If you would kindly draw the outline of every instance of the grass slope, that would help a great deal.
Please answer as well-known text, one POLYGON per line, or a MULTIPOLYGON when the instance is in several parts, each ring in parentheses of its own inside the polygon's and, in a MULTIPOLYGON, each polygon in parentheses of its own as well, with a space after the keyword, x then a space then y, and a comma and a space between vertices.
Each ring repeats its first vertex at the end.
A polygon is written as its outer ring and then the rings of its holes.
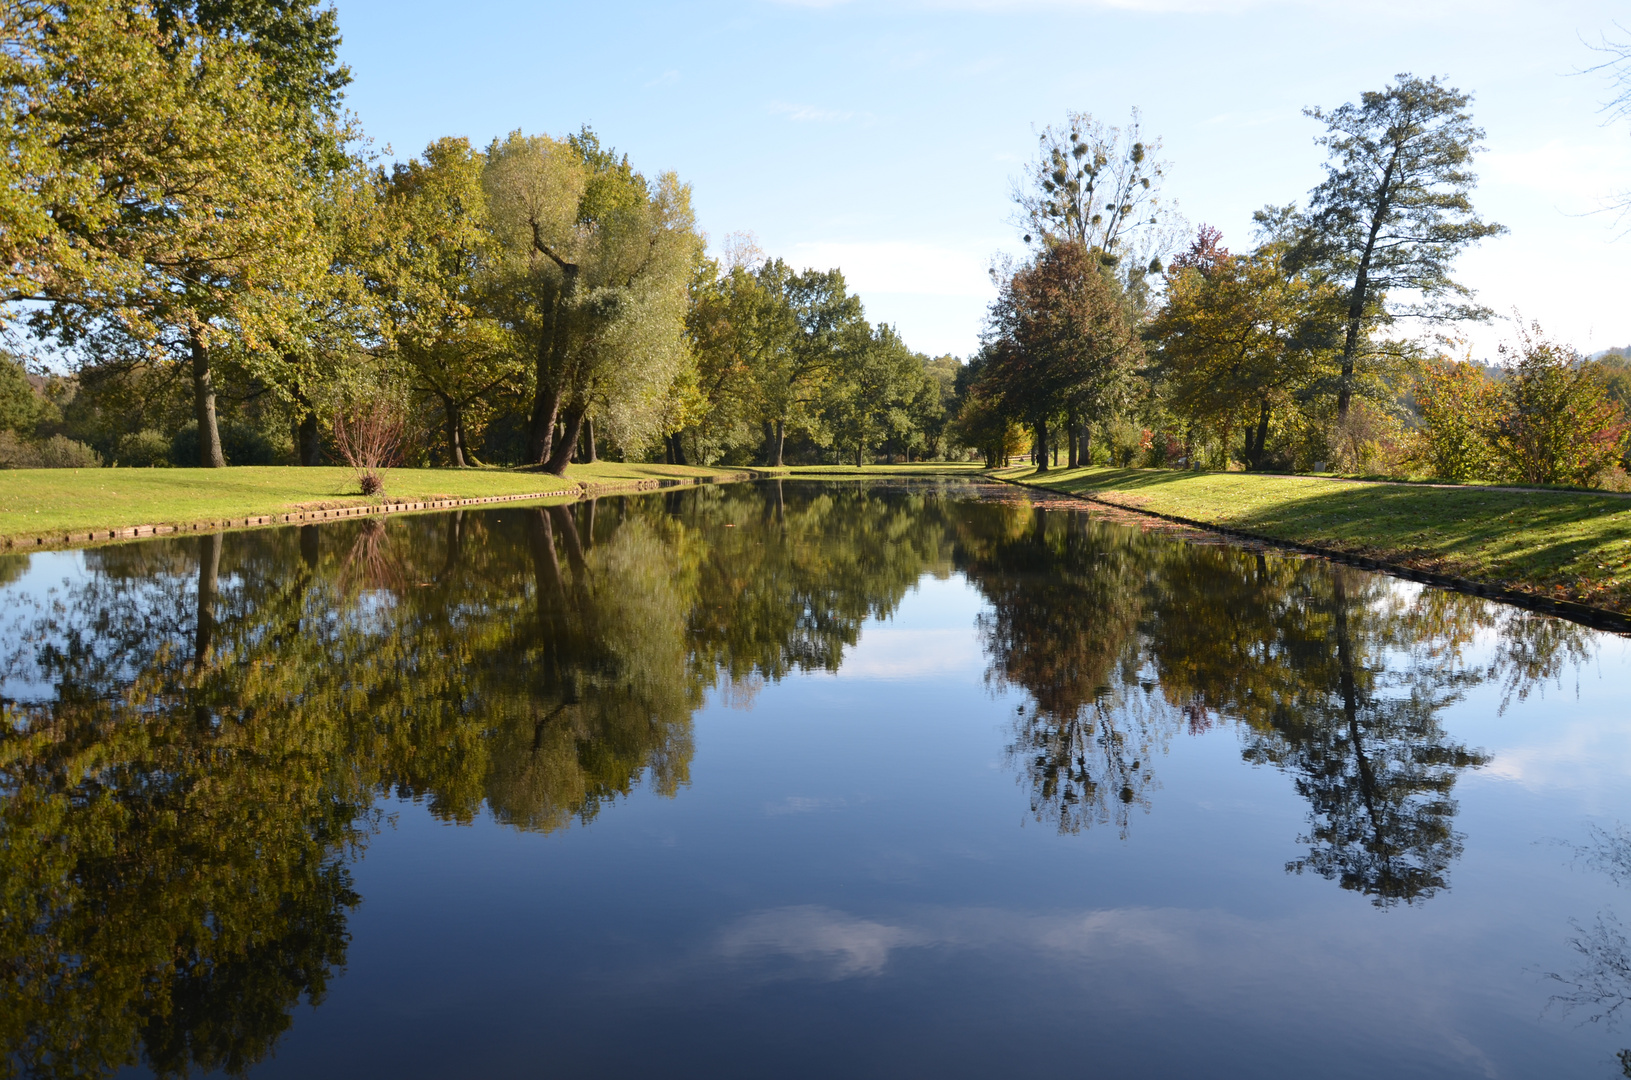
MULTIPOLYGON (((362 505, 374 501, 360 495, 354 471, 338 467, 236 467, 217 470, 166 469, 0 470, 0 537, 28 537, 96 529, 117 529, 140 525, 184 525, 310 508, 362 505)), ((545 473, 486 469, 394 469, 387 474, 386 497, 395 501, 577 491, 578 480, 596 484, 635 483, 643 480, 714 478, 727 470, 603 462, 570 468, 565 480, 545 473)))
POLYGON ((1431 487, 1256 474, 1098 468, 1053 471, 1037 476, 1028 468, 999 470, 996 475, 1071 493, 1092 495, 1122 506, 1148 510, 1502 586, 1552 598, 1573 600, 1621 612, 1631 611, 1631 498, 1564 491, 1522 492, 1473 487, 1431 487))

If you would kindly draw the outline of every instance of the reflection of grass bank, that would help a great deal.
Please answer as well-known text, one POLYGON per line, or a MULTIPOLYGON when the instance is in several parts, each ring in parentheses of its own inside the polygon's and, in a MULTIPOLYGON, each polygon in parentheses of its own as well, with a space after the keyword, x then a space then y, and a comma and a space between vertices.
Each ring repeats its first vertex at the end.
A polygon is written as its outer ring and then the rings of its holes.
POLYGON ((1574 600, 1622 612, 1631 611, 1631 499, 1566 491, 1522 492, 1473 487, 1431 487, 1256 474, 1101 468, 1052 471, 1038 478, 1029 467, 997 471, 996 475, 1116 504, 1463 578, 1556 599, 1574 600))
MULTIPOLYGON (((360 496, 355 472, 342 467, 236 467, 223 469, 65 469, 0 471, 0 537, 33 539, 85 531, 122 529, 142 525, 190 525, 307 509, 369 505, 377 500, 360 496)), ((393 501, 577 492, 580 481, 604 488, 667 480, 688 480, 741 476, 740 470, 604 462, 570 468, 565 480, 545 473, 487 469, 398 469, 388 472, 384 497, 393 501)))
POLYGON ((843 478, 847 477, 974 476, 982 473, 983 469, 978 463, 964 462, 929 462, 905 464, 871 464, 859 467, 852 465, 804 465, 788 466, 781 470, 770 470, 789 477, 843 478))

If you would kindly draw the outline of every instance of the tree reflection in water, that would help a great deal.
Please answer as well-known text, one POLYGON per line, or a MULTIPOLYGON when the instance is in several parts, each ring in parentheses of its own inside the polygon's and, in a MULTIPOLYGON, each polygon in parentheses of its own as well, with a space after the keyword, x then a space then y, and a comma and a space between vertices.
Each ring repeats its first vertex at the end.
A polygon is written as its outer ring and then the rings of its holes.
POLYGON ((1002 527, 982 530, 959 546, 959 565, 993 605, 979 623, 993 686, 1023 688, 1031 702, 1016 717, 1010 753, 1032 791, 1033 813, 1066 833, 1112 821, 1125 836, 1133 806, 1147 806, 1156 783, 1152 763, 1174 734, 1226 721, 1239 724, 1247 760, 1285 770, 1310 808, 1305 854, 1286 864, 1289 871, 1318 873, 1382 906, 1427 899, 1444 886, 1463 839, 1453 828, 1456 776, 1490 760, 1447 735, 1439 720, 1445 708, 1482 680, 1499 680, 1517 696, 1587 653, 1588 631, 1450 593, 1410 591, 1385 578, 1313 560, 1278 557, 1227 546, 1177 544, 1158 534, 1098 522, 1081 513, 1008 508, 1002 527), (1474 668, 1465 653, 1478 631, 1493 631, 1501 643, 1489 665, 1474 668))
MULTIPOLYGON (((720 682, 775 679, 798 669, 835 670, 867 618, 887 615, 925 569, 945 571, 946 518, 932 496, 877 496, 853 486, 770 500, 752 488, 713 489, 658 499, 618 500, 612 514, 591 503, 353 523, 117 546, 85 552, 89 578, 19 614, 0 671, 11 685, 50 688, 39 698, 5 702, 0 741, 0 1032, 12 1071, 33 1075, 107 1074, 139 1060, 162 1075, 214 1069, 240 1074, 270 1051, 300 999, 316 1003, 347 952, 346 912, 358 902, 346 868, 371 835, 380 793, 418 799, 445 820, 470 821, 483 806, 508 826, 547 831, 586 821, 641 782, 668 796, 688 782, 692 714, 720 682)), ((0 568, 13 580, 27 563, 10 557, 0 568)))
MULTIPOLYGON (((10 615, 0 676, 26 696, 5 702, 0 740, 0 1029, 13 1071, 36 1075, 106 1074, 139 1060, 163 1075, 213 1068, 239 1074, 269 1053, 301 998, 316 1003, 347 954, 347 912, 358 902, 346 868, 370 839, 382 794, 418 800, 441 819, 468 822, 484 809, 509 827, 549 832, 589 821, 642 783, 668 797, 689 783, 693 714, 715 688, 740 697, 795 671, 836 671, 867 619, 888 616, 923 574, 964 573, 991 604, 979 624, 993 686, 1024 689, 1009 748, 1038 818, 1068 832, 1112 822, 1123 834, 1157 789, 1156 763, 1175 734, 1237 722, 1248 759, 1285 769, 1311 807, 1307 853, 1292 863, 1384 903, 1432 896, 1459 850, 1451 792, 1457 774, 1486 760, 1444 734, 1437 715, 1473 682, 1497 678, 1518 695, 1585 647, 1569 627, 1430 592, 1413 599, 1383 580, 1309 561, 1203 546, 1010 502, 947 498, 941 490, 776 483, 546 508, 525 507, 123 545, 86 552, 87 578, 10 615), (1461 656, 1474 631, 1494 629, 1505 641, 1495 663, 1475 672, 1461 656)), ((27 563, 0 556, 0 578, 16 579, 27 563)))
MULTIPOLYGON (((1618 1026, 1631 1002, 1631 940, 1613 908, 1600 909, 1589 927, 1570 919, 1573 934, 1567 942, 1580 959, 1572 972, 1547 972, 1547 978, 1564 988, 1551 999, 1566 1013, 1582 1013, 1589 1023, 1604 1022, 1611 1031, 1618 1026)), ((1619 825, 1612 832, 1595 825, 1589 827, 1590 842, 1575 849, 1576 858, 1589 868, 1605 874, 1617 887, 1631 884, 1631 830, 1619 825)), ((1624 1076, 1631 1077, 1631 1049, 1623 1049, 1616 1055, 1624 1076)))

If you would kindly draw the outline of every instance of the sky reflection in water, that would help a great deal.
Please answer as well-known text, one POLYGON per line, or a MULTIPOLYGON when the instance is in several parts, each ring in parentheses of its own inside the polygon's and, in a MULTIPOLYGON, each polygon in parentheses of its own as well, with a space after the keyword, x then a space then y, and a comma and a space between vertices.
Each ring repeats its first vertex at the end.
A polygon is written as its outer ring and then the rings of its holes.
POLYGON ((0 919, 0 1035, 23 1074, 482 1075, 989 1075, 1039 1069, 1160 1076, 1620 1076, 1618 1017, 1631 990, 1631 833, 1626 641, 1553 620, 1344 568, 1142 531, 970 486, 781 483, 607 500, 566 509, 502 509, 3 558, 0 919))

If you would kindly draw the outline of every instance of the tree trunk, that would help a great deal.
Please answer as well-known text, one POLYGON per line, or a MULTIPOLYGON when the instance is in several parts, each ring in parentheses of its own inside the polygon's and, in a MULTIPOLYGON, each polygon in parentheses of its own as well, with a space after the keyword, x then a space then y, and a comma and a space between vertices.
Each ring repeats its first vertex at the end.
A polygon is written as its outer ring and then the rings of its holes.
POLYGON ((567 407, 560 435, 545 465, 545 471, 557 476, 563 476, 577 444, 584 416, 584 409, 580 407, 567 407))
POLYGON ((540 359, 539 366, 540 384, 536 393, 528 431, 527 459, 530 464, 542 464, 547 461, 556 424, 560 400, 559 388, 552 381, 546 386, 542 381, 544 362, 540 359))
POLYGON ((863 447, 863 443, 858 440, 855 449, 855 467, 858 469, 862 467, 863 447))
POLYGON ((1073 412, 1067 418, 1066 426, 1068 443, 1068 451, 1067 460, 1069 469, 1077 469, 1081 463, 1079 455, 1079 437, 1077 421, 1073 412))
POLYGON ((580 450, 580 460, 589 463, 595 463, 598 459, 594 425, 591 417, 584 420, 583 435, 580 450))
POLYGON ((1046 422, 1036 424, 1035 430, 1035 441, 1033 449, 1033 462, 1036 473, 1044 473, 1048 471, 1048 447, 1046 422))
POLYGON ((781 467, 783 463, 784 437, 785 433, 784 422, 780 418, 774 422, 772 439, 773 453, 772 464, 777 467, 781 467))
POLYGON ((463 442, 463 435, 461 411, 456 401, 450 395, 440 394, 444 408, 450 463, 455 467, 462 468, 466 466, 463 442))
POLYGON ((586 562, 581 541, 572 512, 572 508, 568 506, 555 506, 549 508, 550 514, 564 539, 569 561, 574 571, 574 588, 583 588, 586 584, 586 562))
POLYGON ((191 359, 195 412, 198 430, 199 467, 221 468, 226 466, 221 446, 216 414, 216 396, 210 368, 208 346, 196 330, 191 337, 191 359))
POLYGON ((315 410, 308 408, 297 428, 297 459, 300 466, 317 466, 322 464, 322 443, 318 417, 315 410))
POLYGON ((446 550, 442 578, 447 579, 462 561, 463 524, 465 512, 461 509, 449 515, 446 539, 446 550))
POLYGON ((528 455, 530 463, 543 464, 551 457, 551 441, 562 395, 562 389, 558 379, 569 342, 569 321, 565 311, 576 294, 580 267, 566 262, 540 245, 535 231, 534 247, 557 263, 562 272, 562 289, 552 305, 547 333, 539 337, 535 367, 535 398, 529 425, 528 455))
POLYGON ((199 572, 196 601, 195 646, 195 670, 201 670, 208 659, 211 648, 215 623, 214 609, 223 539, 222 533, 217 532, 199 539, 199 572))
POLYGON ((296 404, 301 411, 300 418, 294 428, 294 439, 297 466, 317 466, 322 464, 322 442, 318 416, 302 386, 297 383, 294 394, 296 404))
POLYGON ((527 526, 528 539, 534 568, 536 599, 540 621, 552 630, 557 628, 564 593, 557 556, 554 547, 553 532, 546 509, 538 508, 523 519, 527 526))
POLYGON ((1339 425, 1346 422, 1351 402, 1352 385, 1364 311, 1369 295, 1368 277, 1381 228, 1387 218, 1393 193, 1392 187, 1399 156, 1396 148, 1386 166, 1377 191, 1377 202, 1372 208, 1370 229, 1356 269, 1354 285, 1349 299, 1348 320, 1341 363, 1337 415, 1339 425))
POLYGON ((1248 428, 1248 461, 1254 471, 1261 468, 1265 453, 1267 433, 1270 415, 1269 403, 1265 400, 1260 403, 1260 417, 1254 433, 1248 428))
POLYGON ((684 450, 681 433, 676 432, 669 436, 671 450, 672 464, 683 466, 688 464, 684 450))

